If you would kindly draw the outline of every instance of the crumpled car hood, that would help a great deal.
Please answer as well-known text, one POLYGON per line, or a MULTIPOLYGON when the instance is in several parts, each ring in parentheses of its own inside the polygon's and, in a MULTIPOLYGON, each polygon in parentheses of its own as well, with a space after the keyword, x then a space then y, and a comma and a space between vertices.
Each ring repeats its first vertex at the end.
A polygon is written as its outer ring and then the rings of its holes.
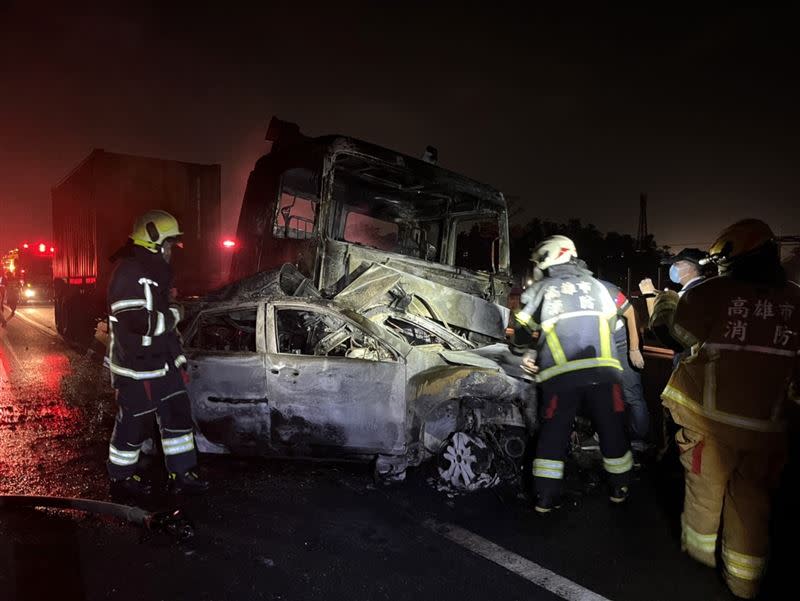
POLYGON ((496 340, 503 340, 510 315, 509 309, 461 291, 441 285, 385 265, 373 264, 333 298, 337 305, 360 312, 377 305, 388 305, 459 328, 469 330, 496 340))
POLYGON ((521 364, 522 357, 512 353, 507 344, 499 343, 475 349, 460 351, 440 350, 439 355, 450 364, 495 369, 499 367, 509 376, 523 380, 533 382, 534 378, 522 369, 521 364))

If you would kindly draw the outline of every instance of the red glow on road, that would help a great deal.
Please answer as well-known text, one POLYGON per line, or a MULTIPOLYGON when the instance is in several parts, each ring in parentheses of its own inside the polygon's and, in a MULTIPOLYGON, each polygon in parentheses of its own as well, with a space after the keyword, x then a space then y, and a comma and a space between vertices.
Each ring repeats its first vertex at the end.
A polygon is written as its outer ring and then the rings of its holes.
POLYGON ((70 366, 68 358, 62 354, 50 353, 41 358, 41 366, 38 368, 41 379, 49 393, 58 396, 61 394, 61 379, 70 372, 70 366))

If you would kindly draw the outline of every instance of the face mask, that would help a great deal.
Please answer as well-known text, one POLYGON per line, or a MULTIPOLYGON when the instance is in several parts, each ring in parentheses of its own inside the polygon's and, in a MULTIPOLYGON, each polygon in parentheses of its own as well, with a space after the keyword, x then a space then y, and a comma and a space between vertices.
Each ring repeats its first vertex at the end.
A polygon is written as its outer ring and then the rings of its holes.
POLYGON ((672 282, 679 284, 680 282, 680 274, 677 265, 673 264, 670 268, 669 273, 669 277, 672 282))

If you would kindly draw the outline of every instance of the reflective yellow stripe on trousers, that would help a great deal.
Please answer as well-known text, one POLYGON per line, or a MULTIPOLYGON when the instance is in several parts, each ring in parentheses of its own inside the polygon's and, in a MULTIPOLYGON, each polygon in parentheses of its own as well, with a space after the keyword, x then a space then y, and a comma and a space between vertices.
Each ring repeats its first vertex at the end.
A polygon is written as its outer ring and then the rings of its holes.
POLYGON ((683 540, 687 547, 690 547, 702 553, 713 554, 716 548, 717 534, 702 534, 693 529, 686 522, 683 514, 681 520, 683 540))
POLYGON ((553 479, 563 479, 564 471, 564 461, 542 459, 536 458, 533 463, 533 476, 537 477, 553 479))
POLYGON ((744 580, 760 580, 763 574, 766 564, 766 558, 748 555, 730 550, 723 540, 722 549, 722 557, 725 568, 729 575, 744 580))
POLYGON ((603 455, 603 464, 606 471, 611 474, 621 474, 629 472, 633 469, 633 457, 631 451, 627 451, 622 457, 616 458, 608 458, 603 455))

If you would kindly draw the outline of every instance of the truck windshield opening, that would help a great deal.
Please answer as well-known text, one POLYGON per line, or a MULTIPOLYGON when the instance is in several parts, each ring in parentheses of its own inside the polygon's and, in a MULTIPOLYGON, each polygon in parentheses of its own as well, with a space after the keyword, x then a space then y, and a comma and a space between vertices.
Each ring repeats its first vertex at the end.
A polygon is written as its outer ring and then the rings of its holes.
MULTIPOLYGON (((334 231, 336 239, 377 249, 431 261, 445 263, 442 238, 446 223, 452 222, 451 209, 457 204, 460 209, 479 206, 478 199, 455 197, 434 181, 429 181, 411 170, 396 168, 351 155, 339 155, 336 159, 332 199, 335 209, 335 222, 334 231)), ((487 253, 483 263, 491 262, 491 254, 487 253)))

